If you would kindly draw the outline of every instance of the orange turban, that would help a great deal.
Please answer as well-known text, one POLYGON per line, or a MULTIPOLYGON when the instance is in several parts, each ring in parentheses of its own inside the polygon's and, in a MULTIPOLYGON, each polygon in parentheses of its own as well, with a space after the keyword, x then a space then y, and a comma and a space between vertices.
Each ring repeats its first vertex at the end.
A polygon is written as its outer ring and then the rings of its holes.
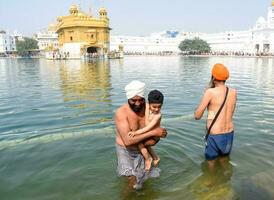
POLYGON ((218 63, 214 65, 212 69, 212 76, 217 80, 224 81, 228 79, 229 77, 229 73, 228 69, 222 64, 218 63))

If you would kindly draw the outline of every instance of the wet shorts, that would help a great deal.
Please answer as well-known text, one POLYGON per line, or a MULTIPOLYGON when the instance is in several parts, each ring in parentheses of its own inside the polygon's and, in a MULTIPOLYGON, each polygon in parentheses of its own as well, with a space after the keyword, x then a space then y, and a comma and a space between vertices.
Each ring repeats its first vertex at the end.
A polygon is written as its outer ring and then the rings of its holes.
POLYGON ((219 134, 209 134, 207 141, 207 143, 205 149, 205 156, 207 160, 213 160, 217 158, 219 156, 226 156, 230 154, 232 148, 234 132, 233 131, 229 133, 219 134))
POLYGON ((135 176, 136 178, 136 183, 134 186, 135 189, 140 189, 146 179, 160 176, 160 169, 158 168, 152 167, 150 171, 148 173, 145 169, 144 157, 141 154, 139 150, 131 150, 119 145, 116 142, 116 150, 118 163, 117 168, 117 172, 119 176, 135 176))

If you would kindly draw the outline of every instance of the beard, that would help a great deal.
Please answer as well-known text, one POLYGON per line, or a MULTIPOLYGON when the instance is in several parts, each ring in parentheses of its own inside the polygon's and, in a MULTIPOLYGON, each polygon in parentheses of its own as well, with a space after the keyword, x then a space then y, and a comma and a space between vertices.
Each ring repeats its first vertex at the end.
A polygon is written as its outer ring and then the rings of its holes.
POLYGON ((130 109, 136 113, 140 113, 144 108, 145 107, 145 103, 143 103, 137 106, 134 104, 130 104, 128 101, 129 107, 132 108, 130 109))

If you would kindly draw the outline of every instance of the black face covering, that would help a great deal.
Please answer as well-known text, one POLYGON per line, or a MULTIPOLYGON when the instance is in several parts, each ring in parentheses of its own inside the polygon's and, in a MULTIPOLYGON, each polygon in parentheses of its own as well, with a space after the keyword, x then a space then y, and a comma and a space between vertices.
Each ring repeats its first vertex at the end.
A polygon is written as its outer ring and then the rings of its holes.
POLYGON ((139 105, 138 106, 133 103, 132 105, 128 100, 128 103, 130 107, 132 110, 133 111, 136 113, 138 113, 142 111, 145 106, 145 102, 139 105))

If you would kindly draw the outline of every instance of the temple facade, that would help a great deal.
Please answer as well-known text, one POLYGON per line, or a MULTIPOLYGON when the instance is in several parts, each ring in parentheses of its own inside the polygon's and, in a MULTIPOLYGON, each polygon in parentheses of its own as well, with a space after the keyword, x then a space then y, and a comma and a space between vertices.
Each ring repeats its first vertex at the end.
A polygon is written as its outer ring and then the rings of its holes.
POLYGON ((87 56, 94 55, 102 57, 107 56, 109 49, 109 33, 111 29, 109 27, 109 21, 106 9, 102 8, 99 11, 99 18, 96 18, 87 14, 83 12, 76 5, 72 5, 69 11, 69 16, 61 16, 57 18, 56 31, 58 38, 59 54, 64 56, 69 59, 78 59, 87 56))

